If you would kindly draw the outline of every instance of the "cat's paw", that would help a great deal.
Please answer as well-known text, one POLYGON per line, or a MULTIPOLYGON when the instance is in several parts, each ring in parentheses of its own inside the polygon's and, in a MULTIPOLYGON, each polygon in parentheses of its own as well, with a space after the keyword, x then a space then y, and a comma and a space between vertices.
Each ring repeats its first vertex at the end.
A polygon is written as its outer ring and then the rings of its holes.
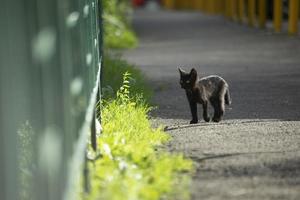
POLYGON ((206 122, 210 122, 210 118, 208 117, 204 117, 204 121, 206 122))
POLYGON ((194 119, 190 121, 190 124, 194 124, 198 123, 198 120, 194 120, 194 119))
POLYGON ((221 120, 221 118, 219 117, 215 117, 211 120, 213 120, 213 122, 220 122, 221 120))

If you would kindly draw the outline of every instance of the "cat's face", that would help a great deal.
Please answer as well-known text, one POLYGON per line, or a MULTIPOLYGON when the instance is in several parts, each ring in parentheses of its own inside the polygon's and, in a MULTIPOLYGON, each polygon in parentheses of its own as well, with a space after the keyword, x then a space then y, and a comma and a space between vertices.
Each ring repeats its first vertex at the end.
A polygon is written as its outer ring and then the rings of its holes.
POLYGON ((180 76, 180 84, 183 89, 192 89, 194 87, 196 79, 197 79, 197 73, 195 69, 193 68, 190 73, 188 73, 183 70, 179 68, 180 76))

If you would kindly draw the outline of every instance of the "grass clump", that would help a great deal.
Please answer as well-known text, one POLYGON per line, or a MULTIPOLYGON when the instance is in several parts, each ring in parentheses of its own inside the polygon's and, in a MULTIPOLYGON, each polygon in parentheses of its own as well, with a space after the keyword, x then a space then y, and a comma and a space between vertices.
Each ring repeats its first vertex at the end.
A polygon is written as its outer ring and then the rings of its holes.
POLYGON ((138 40, 135 34, 130 25, 130 17, 132 10, 130 5, 130 1, 126 0, 103 0, 103 10, 104 42, 104 46, 107 48, 121 49, 126 48, 133 48, 137 46, 138 40))
POLYGON ((116 97, 118 89, 122 86, 123 82, 122 81, 123 77, 122 77, 125 72, 129 72, 132 76, 128 77, 129 81, 130 91, 132 96, 136 96, 143 93, 143 98, 148 102, 150 102, 151 94, 152 96, 152 91, 150 87, 146 83, 143 75, 141 71, 135 68, 135 67, 124 60, 118 57, 113 57, 109 55, 104 56, 104 60, 103 67, 104 65, 102 80, 102 94, 103 92, 102 98, 106 100, 117 98, 116 97))
POLYGON ((166 142, 171 138, 159 128, 155 129, 151 128, 150 122, 148 119, 147 114, 150 109, 139 95, 132 97, 130 93, 130 77, 128 73, 125 73, 122 86, 118 92, 115 100, 103 103, 102 114, 102 119, 103 133, 98 139, 98 147, 102 157, 90 165, 91 171, 91 192, 84 199, 123 200, 147 200, 174 199, 175 195, 177 199, 188 199, 188 192, 189 178, 188 174, 183 172, 190 171, 192 167, 192 162, 186 159, 181 155, 173 155, 161 149, 157 150, 158 146, 166 142))

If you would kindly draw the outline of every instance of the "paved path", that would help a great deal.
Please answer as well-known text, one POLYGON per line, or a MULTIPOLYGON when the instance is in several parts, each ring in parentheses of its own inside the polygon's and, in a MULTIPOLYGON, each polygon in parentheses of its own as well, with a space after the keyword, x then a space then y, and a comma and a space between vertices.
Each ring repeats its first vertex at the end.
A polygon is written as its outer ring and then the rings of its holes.
POLYGON ((300 199, 300 39, 289 37, 285 34, 274 34, 270 31, 254 29, 234 23, 229 22, 220 17, 202 15, 198 13, 170 12, 151 12, 137 11, 134 17, 134 26, 140 38, 140 46, 136 49, 125 52, 124 57, 141 68, 144 72, 155 91, 153 102, 160 107, 152 114, 155 122, 165 124, 169 133, 173 136, 173 141, 167 146, 173 151, 182 152, 195 161, 196 170, 191 190, 193 199, 300 199), (190 116, 188 105, 184 92, 179 86, 178 66, 188 69, 195 67, 201 76, 213 74, 221 75, 229 82, 233 103, 231 107, 226 110, 225 120, 220 123, 204 123, 203 120, 195 126, 187 126, 190 116))

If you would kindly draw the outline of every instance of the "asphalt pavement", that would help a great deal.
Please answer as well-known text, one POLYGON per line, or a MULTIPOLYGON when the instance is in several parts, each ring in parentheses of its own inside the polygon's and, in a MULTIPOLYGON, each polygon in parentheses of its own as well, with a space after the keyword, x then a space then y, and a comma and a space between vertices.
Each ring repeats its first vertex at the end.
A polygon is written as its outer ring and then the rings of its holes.
MULTIPOLYGON (((300 37, 289 37, 286 33, 275 34, 270 30, 263 30, 228 21, 219 16, 212 16, 194 12, 150 11, 140 10, 135 12, 133 25, 140 39, 140 44, 138 48, 126 51, 123 57, 143 71, 148 81, 154 90, 153 103, 159 107, 151 114, 154 123, 165 124, 167 132, 171 134, 173 139, 168 145, 169 151, 182 152, 194 161, 196 169, 191 188, 192 199, 300 199, 300 51, 300 37), (224 119, 221 123, 205 123, 202 118, 199 124, 190 126, 188 124, 191 117, 186 97, 179 84, 178 66, 188 70, 196 68, 200 77, 215 74, 222 76, 229 84, 232 100, 232 105, 227 107, 224 119)), ((199 117, 203 110, 199 106, 199 117)))

